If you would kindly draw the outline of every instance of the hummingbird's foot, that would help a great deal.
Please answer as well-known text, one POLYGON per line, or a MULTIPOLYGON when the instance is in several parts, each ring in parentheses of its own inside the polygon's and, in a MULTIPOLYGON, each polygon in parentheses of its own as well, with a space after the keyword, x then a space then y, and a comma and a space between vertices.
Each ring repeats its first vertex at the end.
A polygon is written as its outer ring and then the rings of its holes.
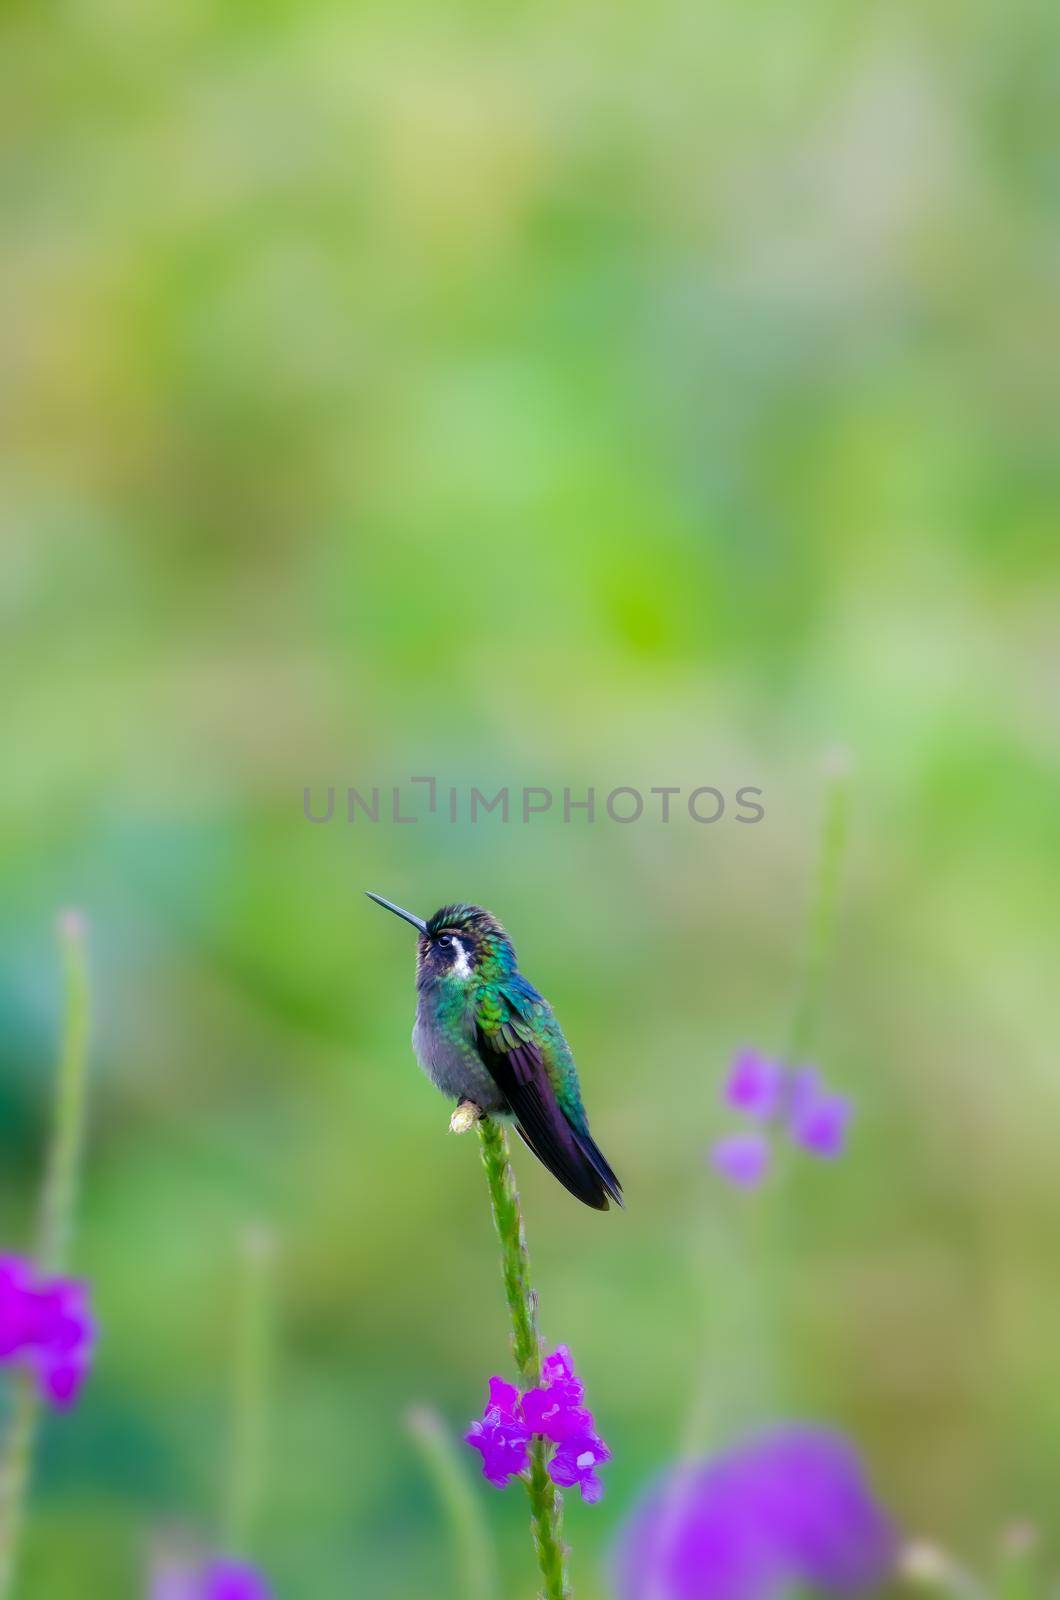
POLYGON ((484 1114, 480 1108, 468 1099, 460 1102, 452 1114, 449 1126, 452 1133, 461 1134, 466 1133, 481 1119, 484 1114))

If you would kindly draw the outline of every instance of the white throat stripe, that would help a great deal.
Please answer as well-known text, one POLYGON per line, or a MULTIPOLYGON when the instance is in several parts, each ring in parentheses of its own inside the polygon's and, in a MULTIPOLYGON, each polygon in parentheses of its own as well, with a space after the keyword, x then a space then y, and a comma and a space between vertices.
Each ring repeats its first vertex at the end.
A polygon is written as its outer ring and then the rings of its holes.
POLYGON ((469 979, 473 975, 467 952, 460 939, 454 936, 454 943, 456 947, 457 957, 452 969, 455 976, 464 979, 469 979))

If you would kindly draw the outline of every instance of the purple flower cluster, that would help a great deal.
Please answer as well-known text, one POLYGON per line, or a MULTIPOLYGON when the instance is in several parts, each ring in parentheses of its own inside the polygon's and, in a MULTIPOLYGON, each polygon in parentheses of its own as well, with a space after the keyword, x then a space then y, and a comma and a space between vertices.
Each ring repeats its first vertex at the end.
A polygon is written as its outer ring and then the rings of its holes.
POLYGON ((852 1106, 847 1099, 826 1089, 817 1070, 809 1066, 793 1069, 752 1049, 745 1049, 734 1057, 724 1089, 724 1098, 728 1106, 762 1124, 763 1129, 736 1133, 716 1141, 710 1154, 715 1168, 728 1181, 740 1187, 756 1187, 768 1173, 772 1147, 766 1129, 779 1126, 795 1144, 820 1159, 834 1159, 842 1153, 852 1106))
POLYGON ((91 1367, 97 1328, 89 1310, 87 1284, 63 1278, 44 1279, 37 1276, 34 1264, 16 1256, 0 1256, 0 1364, 23 1364, 33 1372, 42 1397, 57 1410, 72 1408, 91 1367))
POLYGON ((856 1452, 842 1437, 816 1427, 787 1424, 758 1435, 714 1459, 679 1468, 654 1489, 634 1513, 619 1547, 616 1574, 619 1600, 768 1600, 797 1586, 840 1596, 854 1595, 884 1583, 893 1567, 898 1545, 892 1525, 871 1494, 856 1452))
POLYGON ((257 1570, 246 1564, 224 1559, 213 1559, 201 1564, 163 1563, 156 1568, 152 1579, 151 1600, 272 1600, 272 1591, 264 1578, 257 1570))
POLYGON ((536 1435, 555 1445, 547 1469, 553 1482, 560 1487, 578 1487, 585 1502, 594 1503, 603 1495, 603 1484, 595 1469, 610 1459, 611 1452, 598 1435, 592 1413, 583 1406, 584 1388, 575 1373, 568 1348, 562 1345, 542 1363, 542 1382, 521 1395, 517 1387, 494 1375, 489 1382, 489 1398, 481 1419, 472 1422, 464 1440, 482 1454, 483 1475, 497 1487, 503 1487, 527 1468, 531 1438, 536 1435))

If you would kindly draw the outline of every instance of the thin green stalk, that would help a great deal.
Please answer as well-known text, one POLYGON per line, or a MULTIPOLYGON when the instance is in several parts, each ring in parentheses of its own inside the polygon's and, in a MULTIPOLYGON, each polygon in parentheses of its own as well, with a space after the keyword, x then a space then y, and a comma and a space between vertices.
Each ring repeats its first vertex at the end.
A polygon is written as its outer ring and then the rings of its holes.
MULTIPOLYGON (((56 1274, 65 1268, 71 1238, 84 1133, 89 1025, 89 996, 83 916, 68 910, 57 921, 64 977, 64 1023, 52 1128, 40 1203, 36 1260, 43 1273, 56 1274)), ((33 1375, 22 1369, 15 1376, 12 1410, 0 1457, 0 1600, 6 1600, 14 1581, 25 1502, 31 1476, 39 1419, 40 1401, 33 1375)))
MULTIPOLYGON (((730 1361, 722 1384, 711 1380, 722 1370, 716 1358, 718 1347, 738 1341, 744 1363, 750 1360, 755 1369, 759 1402, 776 1387, 774 1342, 764 1330, 772 1326, 754 1299, 762 1293, 763 1234, 770 1212, 748 1196, 739 1196, 739 1206, 748 1230, 739 1243, 736 1261, 725 1261, 725 1270, 699 1273, 707 1288, 704 1321, 704 1354, 694 1383, 678 1458, 680 1466, 660 1522, 655 1549, 655 1567, 648 1600, 665 1600, 667 1555, 684 1517, 690 1478, 687 1470, 703 1448, 710 1423, 738 1409, 744 1398, 741 1385, 736 1385, 735 1408, 730 1361), (720 1305, 713 1295, 712 1284, 722 1276, 731 1289, 720 1305)), ((785 1060, 792 1065, 804 1060, 816 1038, 828 960, 833 943, 842 860, 846 841, 849 794, 849 761, 842 751, 829 758, 819 861, 810 902, 797 1000, 785 1060)))
POLYGON ((761 1227, 764 1196, 743 1193, 727 1197, 731 1205, 726 1213, 711 1212, 698 1233, 694 1288, 698 1290, 701 1340, 674 1466, 653 1532, 645 1600, 671 1600, 670 1558, 681 1532, 697 1481, 694 1469, 712 1443, 737 1430, 771 1403, 775 1385, 772 1354, 761 1308, 761 1227), (725 1294, 716 1294, 717 1283, 725 1283, 725 1294))
POLYGON ((999 1600, 1039 1600, 1045 1591, 1041 1561, 1040 1538, 1037 1530, 1031 1523, 1019 1522, 1007 1527, 1002 1539, 996 1589, 999 1600))
MULTIPOLYGON (((504 1290, 511 1318, 513 1350, 523 1389, 539 1384, 541 1376, 541 1352, 537 1321, 537 1299, 531 1283, 529 1260, 519 1198, 510 1162, 507 1135, 501 1122, 486 1116, 477 1123, 496 1231, 501 1245, 504 1290)), ((544 1584, 543 1600, 567 1600, 570 1594, 566 1572, 566 1548, 562 1539, 562 1498, 547 1473, 547 1441, 536 1436, 531 1444, 528 1486, 533 1542, 544 1584)))
POLYGON ((267 1455, 267 1403, 273 1359, 273 1318, 272 1271, 275 1254, 273 1237, 265 1228, 248 1228, 241 1241, 240 1277, 234 1338, 232 1431, 226 1501, 223 1547, 228 1554, 246 1559, 251 1553, 264 1490, 264 1472, 267 1455))
POLYGON ((39 1396, 32 1374, 20 1369, 13 1377, 13 1398, 0 1466, 0 1597, 6 1600, 11 1590, 15 1575, 25 1500, 31 1471, 39 1418, 39 1396))
POLYGON ((819 861, 810 905, 801 976, 786 1057, 791 1065, 806 1059, 816 1040, 827 966, 833 943, 842 863, 848 828, 849 792, 849 760, 844 752, 838 751, 829 759, 819 861))
POLYGON ((433 1481, 447 1516, 452 1536, 461 1600, 496 1600, 497 1578, 494 1552, 481 1510, 481 1499, 472 1492, 466 1471, 443 1420, 435 1410, 418 1406, 408 1412, 407 1423, 433 1481))

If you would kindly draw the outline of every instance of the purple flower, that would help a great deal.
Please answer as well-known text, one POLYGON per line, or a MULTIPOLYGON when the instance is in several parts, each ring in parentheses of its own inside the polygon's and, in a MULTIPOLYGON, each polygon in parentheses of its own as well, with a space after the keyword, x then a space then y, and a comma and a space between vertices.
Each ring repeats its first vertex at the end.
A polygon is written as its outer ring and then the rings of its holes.
POLYGON ((156 1563, 152 1571, 150 1589, 150 1600, 201 1600, 200 1574, 196 1569, 170 1561, 156 1563))
POLYGON ((66 1410, 74 1405, 91 1367, 97 1330, 89 1309, 87 1284, 64 1278, 36 1281, 34 1264, 14 1256, 0 1257, 0 1363, 22 1363, 34 1372, 42 1397, 56 1409, 66 1410))
POLYGON ((542 1384, 556 1400, 568 1407, 579 1405, 584 1396, 584 1386, 575 1373, 569 1347, 561 1345, 542 1362, 542 1384))
MULTIPOLYGON (((774 1129, 783 1128, 792 1142, 818 1158, 831 1159, 843 1154, 847 1126, 854 1110, 848 1099, 825 1090, 817 1070, 809 1066, 793 1070, 748 1048, 734 1056, 723 1095, 730 1106, 774 1129)), ((758 1186, 767 1174, 772 1151, 764 1131, 725 1136, 713 1145, 710 1159, 720 1175, 736 1186, 748 1188, 758 1186)))
POLYGON ((882 1584, 892 1568, 897 1548, 893 1526, 872 1496, 856 1452, 841 1436, 815 1427, 788 1423, 758 1435, 715 1458, 675 1470, 637 1508, 620 1542, 616 1572, 620 1600, 748 1600, 768 1600, 793 1586, 803 1586, 846 1597, 882 1584))
POLYGON ((527 1465, 530 1430, 523 1421, 518 1388, 494 1375, 489 1381, 489 1398, 481 1421, 473 1421, 464 1437, 466 1442, 481 1453, 483 1475, 498 1488, 504 1488, 511 1478, 521 1473, 527 1465))
POLYGON ((842 1154, 845 1142, 846 1127, 852 1113, 851 1103, 842 1096, 832 1094, 823 1089, 818 1072, 812 1068, 801 1068, 790 1076, 788 1129, 793 1140, 815 1156, 826 1159, 832 1159, 842 1154))
POLYGON ((562 1345, 542 1363, 542 1384, 525 1392, 522 1401, 523 1418, 531 1432, 541 1434, 558 1442, 565 1436, 565 1420, 572 1412, 591 1421, 589 1413, 579 1411, 584 1395, 584 1387, 575 1375, 568 1347, 562 1345))
POLYGON ((202 1592, 203 1600, 271 1600, 272 1591, 261 1573, 245 1564, 224 1560, 214 1560, 208 1564, 204 1571, 202 1592))
POLYGON ((758 1186, 766 1176, 771 1158, 770 1144, 764 1134, 757 1133, 736 1133, 716 1141, 711 1150, 712 1163, 719 1174, 736 1186, 747 1188, 758 1186))
POLYGON ((780 1112, 785 1086, 785 1073, 782 1064, 748 1048, 737 1053, 733 1060, 725 1087, 725 1098, 728 1104, 738 1111, 764 1121, 769 1121, 780 1112))
POLYGON ((264 1577, 258 1570, 244 1563, 222 1558, 214 1558, 203 1562, 165 1562, 156 1567, 152 1576, 151 1600, 272 1600, 272 1591, 264 1577))
POLYGON ((611 1453, 597 1433, 593 1416, 583 1405, 584 1387, 575 1374, 569 1348, 561 1346, 542 1363, 542 1385, 526 1392, 522 1400, 523 1416, 530 1430, 549 1439, 558 1447, 548 1462, 548 1471, 554 1483, 561 1487, 578 1486, 584 1500, 593 1504, 603 1496, 603 1484, 594 1469, 610 1459, 611 1453))
POLYGON ((593 1416, 583 1405, 584 1387, 575 1373, 569 1349, 561 1345, 542 1362, 542 1382, 520 1396, 517 1388, 496 1376, 490 1379, 489 1398, 482 1420, 473 1422, 464 1440, 483 1455, 483 1476, 501 1488, 528 1466, 530 1437, 537 1436, 551 1441, 557 1447, 547 1463, 552 1481, 562 1487, 578 1486, 584 1500, 593 1503, 603 1495, 603 1485, 594 1468, 610 1459, 611 1452, 597 1433, 593 1416))
POLYGON ((558 1432, 557 1448, 548 1463, 548 1472, 553 1482, 560 1487, 578 1487, 584 1501, 594 1504, 602 1498, 604 1486, 595 1469, 611 1459, 611 1452, 596 1432, 592 1415, 586 1411, 566 1412, 551 1436, 555 1438, 558 1432))

